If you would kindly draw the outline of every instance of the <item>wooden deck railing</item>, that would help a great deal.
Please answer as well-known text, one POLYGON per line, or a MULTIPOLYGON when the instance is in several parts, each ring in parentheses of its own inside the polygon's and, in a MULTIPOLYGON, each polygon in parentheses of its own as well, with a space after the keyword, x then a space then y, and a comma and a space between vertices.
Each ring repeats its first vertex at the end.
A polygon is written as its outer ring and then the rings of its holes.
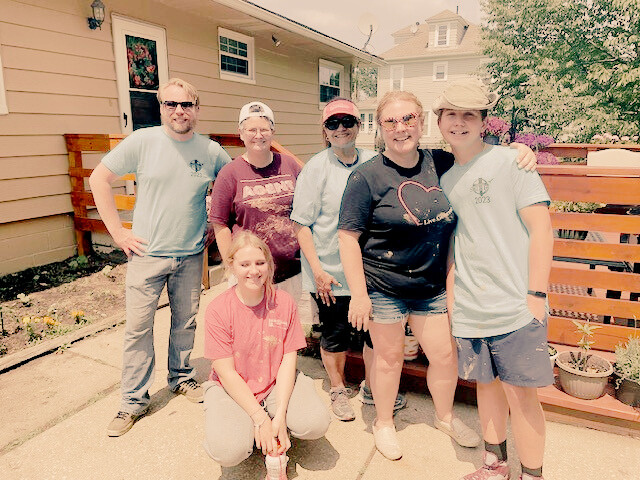
MULTIPOLYGON (((107 232, 105 225, 100 219, 90 218, 88 207, 95 206, 93 195, 87 187, 86 180, 92 173, 92 169, 86 167, 83 163, 83 153, 91 152, 95 153, 108 152, 127 136, 122 134, 64 134, 65 138, 69 161, 69 174, 71 181, 71 198, 74 211, 74 225, 79 255, 83 255, 91 251, 91 232, 107 232)), ((209 137, 225 148, 244 148, 244 144, 237 134, 210 134, 209 137)), ((133 210, 135 203, 135 195, 113 194, 118 211, 126 211, 133 210)), ((303 162, 288 150, 273 140, 272 145, 272 151, 290 155, 302 166, 303 162)), ((206 288, 209 288, 208 269, 208 256, 205 254, 205 268, 203 272, 203 282, 206 288)), ((120 180, 135 180, 135 174, 129 174, 120 178, 120 180)), ((131 222, 123 221, 123 226, 131 229, 131 222)))
MULTIPOLYGON (((640 215, 627 214, 632 207, 640 205, 640 168, 606 167, 608 168, 571 164, 541 165, 538 170, 552 199, 563 201, 602 203, 612 207, 600 209, 605 212, 618 213, 575 213, 551 212, 553 229, 583 230, 596 233, 582 240, 556 238, 554 245, 554 261, 550 278, 549 301, 553 312, 578 312, 582 317, 589 316, 594 322, 602 322, 602 316, 621 318, 626 325, 604 324, 596 331, 594 349, 613 351, 617 344, 625 341, 629 335, 640 335, 640 303, 634 300, 640 291, 640 245, 620 243, 622 234, 632 238, 640 233, 640 215), (626 299, 609 298, 604 292, 621 292, 626 299)), ((551 316, 549 323, 549 338, 551 342, 576 346, 578 338, 571 316, 556 315, 551 316)), ((640 152, 640 145, 628 145, 553 144, 547 150, 559 157, 586 158, 588 152, 609 148, 624 148, 640 152)))

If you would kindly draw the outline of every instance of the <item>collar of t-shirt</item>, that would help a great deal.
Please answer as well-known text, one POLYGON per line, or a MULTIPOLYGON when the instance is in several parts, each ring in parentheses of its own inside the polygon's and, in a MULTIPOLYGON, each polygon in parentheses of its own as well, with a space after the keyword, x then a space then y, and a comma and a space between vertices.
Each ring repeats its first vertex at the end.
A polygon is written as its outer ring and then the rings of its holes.
POLYGON ((359 153, 357 149, 355 150, 356 152, 356 156, 355 161, 349 164, 342 162, 335 152, 331 148, 331 152, 339 163, 346 167, 346 168, 350 168, 354 166, 358 163, 359 159, 359 153))

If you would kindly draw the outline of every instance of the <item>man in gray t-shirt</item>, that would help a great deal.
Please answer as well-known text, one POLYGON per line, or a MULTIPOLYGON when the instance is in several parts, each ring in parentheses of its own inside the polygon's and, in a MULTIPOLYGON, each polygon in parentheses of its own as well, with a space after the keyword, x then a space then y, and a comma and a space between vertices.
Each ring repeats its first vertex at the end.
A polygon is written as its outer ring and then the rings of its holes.
POLYGON ((195 334, 195 318, 199 305, 206 223, 206 196, 209 186, 221 168, 230 161, 229 155, 215 142, 194 132, 199 110, 198 96, 194 87, 180 79, 172 79, 158 89, 162 126, 140 129, 130 135, 104 157, 90 177, 90 184, 97 208, 104 223, 115 242, 129 257, 126 282, 126 324, 123 353, 122 398, 119 411, 107 428, 108 436, 119 436, 127 432, 138 418, 146 412, 150 399, 148 391, 153 382, 154 365, 153 324, 160 293, 166 284, 171 311, 171 324, 168 358, 168 382, 170 390, 185 395, 190 401, 203 402, 203 388, 194 380, 195 372, 189 361, 195 334), (123 227, 113 199, 111 184, 127 173, 136 173, 137 191, 132 231, 123 227))

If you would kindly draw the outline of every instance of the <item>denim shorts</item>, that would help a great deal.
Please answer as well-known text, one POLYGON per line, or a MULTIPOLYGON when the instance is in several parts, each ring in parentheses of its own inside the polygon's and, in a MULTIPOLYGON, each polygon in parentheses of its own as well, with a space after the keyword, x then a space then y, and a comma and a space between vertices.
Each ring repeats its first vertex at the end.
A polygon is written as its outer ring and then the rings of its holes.
POLYGON ((381 324, 392 324, 406 321, 409 314, 424 316, 429 315, 443 314, 447 313, 446 292, 444 291, 435 297, 426 299, 404 299, 391 297, 377 291, 372 291, 368 293, 372 303, 373 316, 372 321, 381 324))
POLYGON ((460 378, 481 383, 490 383, 497 378, 508 384, 521 387, 542 387, 552 384, 554 380, 549 358, 547 344, 547 318, 542 322, 534 318, 530 323, 512 332, 497 336, 477 338, 465 338, 455 337, 458 353, 458 372, 460 378))

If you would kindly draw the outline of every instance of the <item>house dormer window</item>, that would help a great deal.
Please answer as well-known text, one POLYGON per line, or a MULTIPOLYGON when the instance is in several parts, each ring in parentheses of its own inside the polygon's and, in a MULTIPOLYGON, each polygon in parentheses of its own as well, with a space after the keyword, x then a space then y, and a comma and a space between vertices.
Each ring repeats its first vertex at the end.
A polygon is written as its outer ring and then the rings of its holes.
POLYGON ((436 45, 440 47, 449 45, 450 30, 448 24, 444 24, 436 26, 436 45))

